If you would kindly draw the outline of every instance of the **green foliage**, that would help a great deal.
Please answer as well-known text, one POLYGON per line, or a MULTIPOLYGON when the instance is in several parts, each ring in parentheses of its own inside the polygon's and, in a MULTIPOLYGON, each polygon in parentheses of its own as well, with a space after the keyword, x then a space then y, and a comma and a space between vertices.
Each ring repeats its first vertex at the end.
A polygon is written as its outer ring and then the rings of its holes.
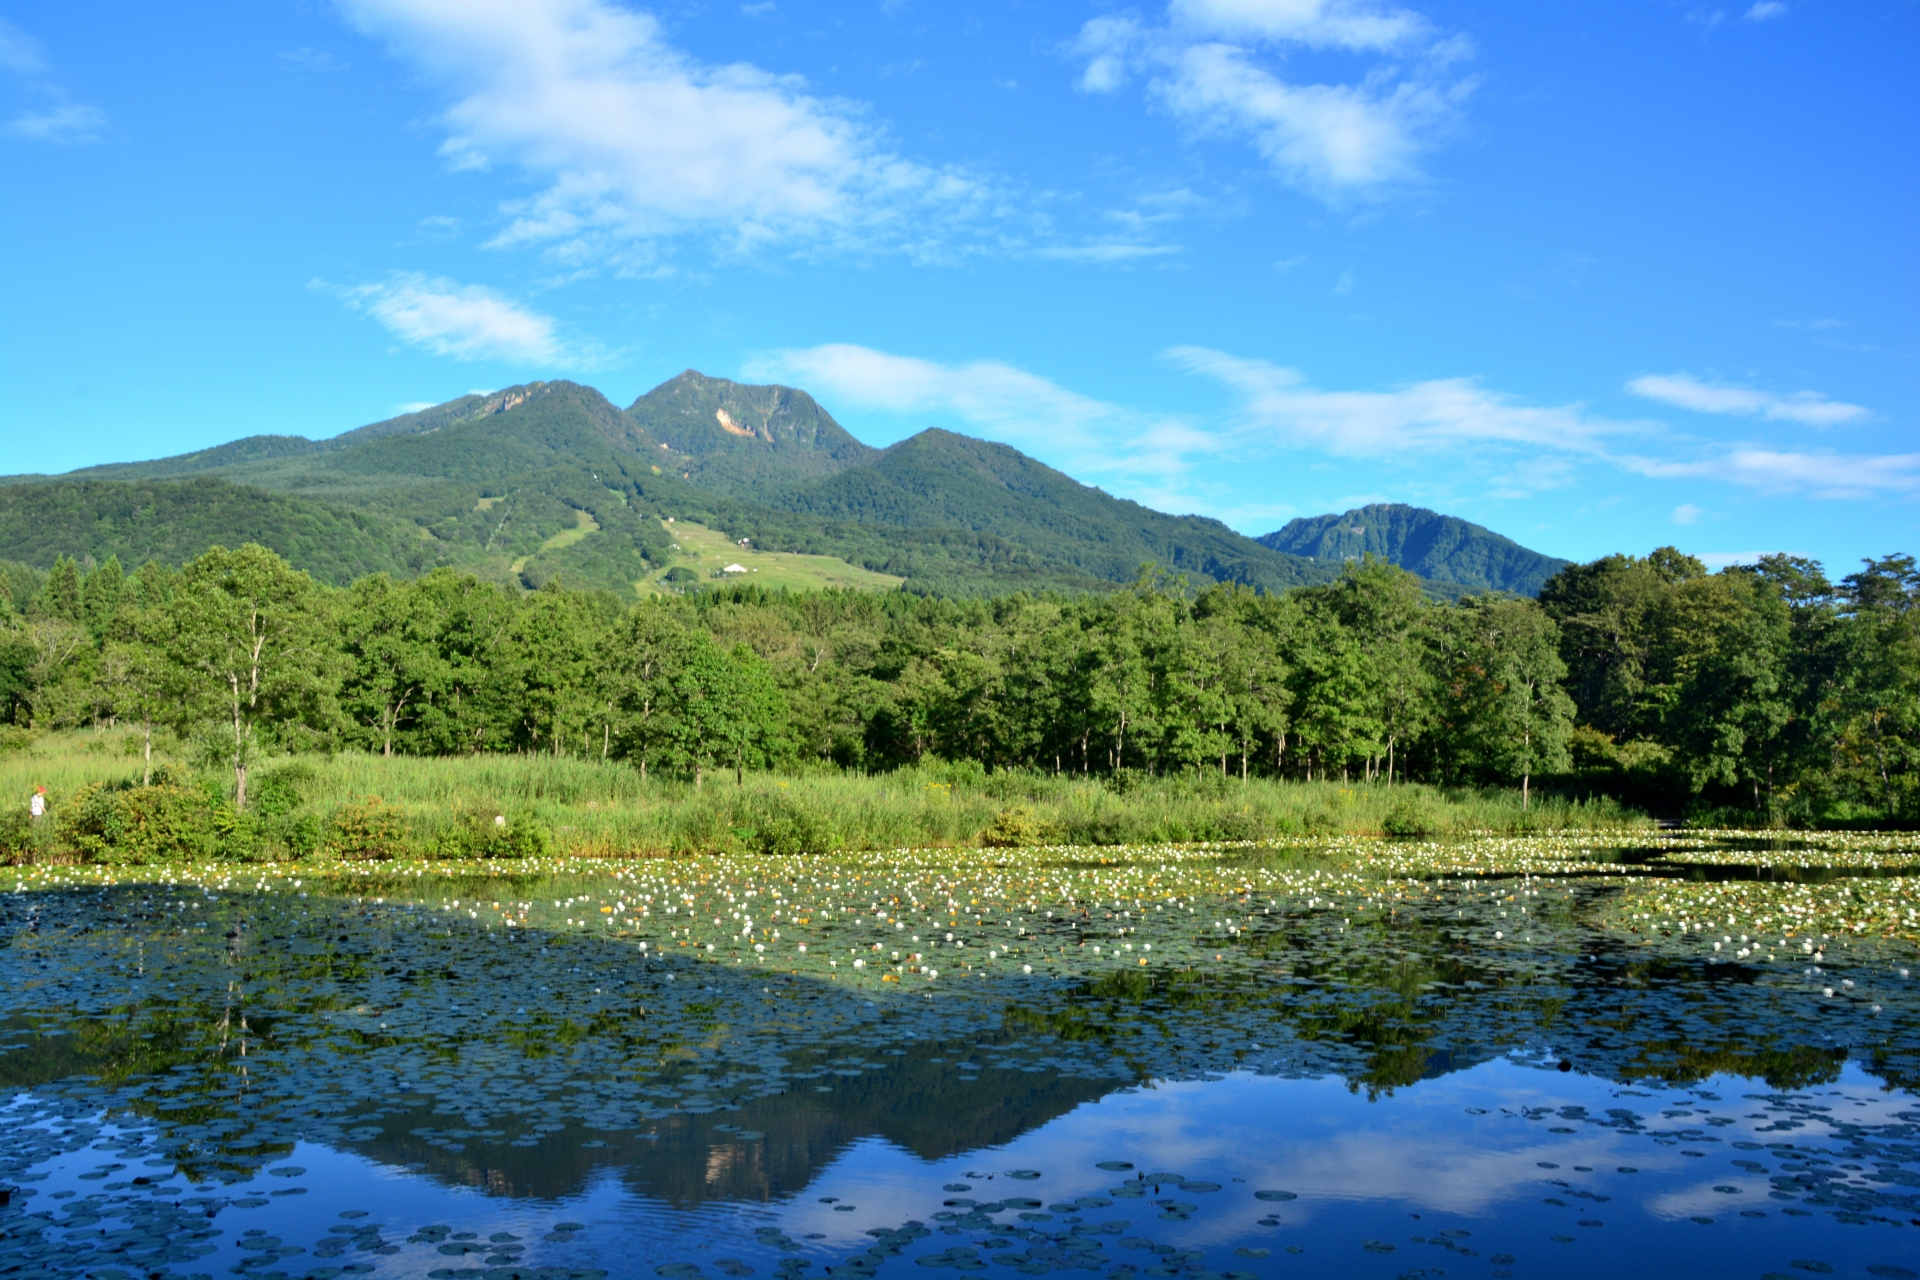
POLYGON ((186 566, 180 591, 167 607, 166 641, 170 665, 184 675, 174 721, 183 727, 197 720, 217 720, 222 726, 223 753, 235 774, 235 809, 247 808, 247 769, 266 743, 311 743, 332 728, 341 662, 327 616, 331 601, 317 592, 311 580, 265 548, 249 545, 232 552, 216 547, 186 566))
POLYGON ((982 833, 980 843, 987 847, 1030 847, 1046 843, 1047 831, 1027 806, 1015 805, 1001 810, 982 833))
MULTIPOLYGON (((399 807, 393 829, 368 836, 298 777, 273 773, 286 752, 376 751, 384 758, 538 756, 574 788, 566 762, 704 791, 730 773, 730 794, 656 824, 605 830, 607 841, 755 843, 765 831, 806 844, 825 838, 798 817, 732 811, 752 770, 803 779, 849 771, 898 776, 900 788, 947 800, 944 818, 918 801, 910 823, 889 807, 866 826, 830 806, 831 829, 853 839, 1038 839, 997 816, 1026 806, 1049 839, 1233 839, 1311 829, 1432 830, 1413 798, 1396 817, 1390 801, 1408 785, 1513 789, 1524 816, 1537 798, 1611 796, 1676 814, 1743 809, 1755 823, 1911 821, 1920 793, 1920 574, 1909 557, 1887 557, 1834 585, 1812 563, 1779 558, 1713 575, 1671 550, 1569 568, 1533 600, 1488 594, 1440 604, 1408 573, 1373 557, 1346 565, 1337 581, 1275 595, 1227 582, 1196 590, 1186 577, 1148 565, 1124 592, 956 599, 852 591, 790 592, 740 584, 636 603, 554 584, 528 594, 445 568, 408 581, 375 574, 342 592, 322 587, 265 548, 212 549, 178 572, 58 565, 21 615, 0 615, 0 707, 32 757, 31 735, 115 725, 140 785, 153 784, 185 738, 189 763, 223 771, 219 841, 225 856, 299 857, 331 842, 366 852, 390 837, 421 849, 532 848, 551 796, 491 790, 399 807), (1244 802, 1255 782, 1339 783, 1338 795, 1377 793, 1360 819, 1327 797, 1282 807, 1244 802), (1049 788, 1074 788, 1081 799, 1056 809, 1049 788), (513 815, 505 836, 482 820, 513 815)), ((376 776, 351 795, 388 794, 376 776)))
POLYGON ((755 792, 744 798, 736 815, 737 833, 748 849, 767 856, 826 855, 839 846, 840 838, 824 811, 776 789, 771 792, 755 792))
POLYGON ((1397 798, 1382 821, 1382 830, 1386 835, 1398 837, 1430 837, 1444 832, 1448 827, 1443 807, 1436 804, 1422 791, 1407 791, 1397 798))
POLYGON ((119 786, 97 783, 81 788, 57 810, 57 839, 91 861, 119 864, 150 864, 211 857, 221 843, 222 814, 197 790, 165 782, 148 786, 119 786))
POLYGON ((411 851, 411 835, 402 810, 388 804, 379 796, 373 795, 341 805, 332 814, 326 835, 326 848, 335 856, 347 859, 368 859, 383 860, 405 855, 411 851))

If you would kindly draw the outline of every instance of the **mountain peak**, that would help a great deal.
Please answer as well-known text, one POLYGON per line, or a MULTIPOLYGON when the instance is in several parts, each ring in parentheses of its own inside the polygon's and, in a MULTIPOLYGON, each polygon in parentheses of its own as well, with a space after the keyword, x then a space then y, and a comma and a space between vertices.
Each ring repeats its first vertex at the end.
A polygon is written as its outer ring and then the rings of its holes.
POLYGON ((715 491, 730 494, 766 484, 820 477, 867 460, 878 453, 849 434, 807 392, 786 386, 744 384, 687 370, 638 398, 622 415, 633 425, 635 449, 653 459, 657 448, 685 478, 715 491))
POLYGON ((1482 526, 1404 503, 1375 503, 1339 514, 1297 519, 1256 541, 1272 549, 1319 560, 1346 561, 1373 554, 1427 578, 1477 589, 1536 595, 1544 581, 1569 561, 1538 553, 1482 526))

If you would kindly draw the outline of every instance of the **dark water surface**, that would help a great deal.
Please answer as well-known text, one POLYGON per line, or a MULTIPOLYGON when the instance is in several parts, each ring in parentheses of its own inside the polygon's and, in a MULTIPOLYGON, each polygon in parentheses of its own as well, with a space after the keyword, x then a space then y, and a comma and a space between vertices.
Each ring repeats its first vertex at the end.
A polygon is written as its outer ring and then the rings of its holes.
POLYGON ((907 989, 641 949, 629 938, 498 926, 418 900, 136 884, 0 894, 0 1185, 0 1276, 806 1276, 986 1275, 1459 1277, 1920 1275, 1920 989, 1892 944, 1833 944, 1820 962, 1727 963, 1670 950, 1636 952, 1585 920, 1607 890, 1575 884, 1525 924, 1527 949, 1468 946, 1502 901, 1481 881, 1367 918, 1282 901, 1234 926, 1235 963, 1001 974, 907 989))

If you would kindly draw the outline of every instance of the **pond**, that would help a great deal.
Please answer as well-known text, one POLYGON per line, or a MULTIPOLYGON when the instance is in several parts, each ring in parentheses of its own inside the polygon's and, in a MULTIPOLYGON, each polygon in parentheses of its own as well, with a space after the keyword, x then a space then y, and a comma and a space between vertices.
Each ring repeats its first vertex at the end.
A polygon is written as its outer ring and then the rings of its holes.
POLYGON ((1635 834, 1408 845, 1349 840, 1278 847, 898 851, 815 860, 22 868, 0 872, 1 1276, 855 1277, 941 1274, 1155 1276, 1920 1276, 1920 1011, 1909 839, 1823 836, 1772 844, 1713 834, 1657 842, 1635 834))

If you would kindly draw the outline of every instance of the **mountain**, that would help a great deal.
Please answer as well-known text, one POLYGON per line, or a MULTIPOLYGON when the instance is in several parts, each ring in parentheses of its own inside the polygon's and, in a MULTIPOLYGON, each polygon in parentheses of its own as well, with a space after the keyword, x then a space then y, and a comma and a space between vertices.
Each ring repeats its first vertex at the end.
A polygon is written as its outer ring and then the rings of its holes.
POLYGON ((750 386, 687 371, 640 397, 624 414, 634 425, 633 447, 650 461, 666 462, 686 480, 719 494, 740 495, 779 482, 829 475, 872 460, 881 452, 855 439, 804 391, 777 385, 750 386))
MULTIPOLYGON (((212 543, 262 542, 330 582, 376 569, 409 574, 441 563, 532 588, 553 580, 627 594, 648 591, 675 559, 665 517, 696 521, 767 550, 830 555, 906 579, 911 590, 970 596, 1021 589, 1100 590, 1132 581, 1147 560, 1201 584, 1231 580, 1274 591, 1333 579, 1345 557, 1261 544, 1209 518, 1164 514, 1086 486, 1010 447, 934 429, 879 450, 856 439, 807 393, 790 387, 745 385, 688 370, 620 409, 593 388, 566 381, 538 382, 457 399, 320 440, 262 434, 172 458, 92 467, 60 477, 24 476, 0 480, 0 556, 44 566, 57 557, 184 560, 212 543)), ((1434 581, 1433 595, 1458 594, 1460 586, 1434 581)))
POLYGON ((1297 519, 1256 541, 1275 551, 1336 564, 1374 554, 1430 580, 1476 589, 1535 596, 1548 578, 1571 562, 1532 551, 1480 525, 1425 509, 1402 504, 1371 504, 1341 514, 1297 519))
POLYGON ((1146 560, 1203 581, 1236 581, 1272 590, 1328 580, 1333 574, 1298 557, 1273 553, 1209 517, 1168 515, 1081 484, 1010 447, 931 428, 879 452, 870 463, 846 469, 829 478, 764 491, 756 500, 773 509, 835 521, 916 529, 955 529, 991 536, 1034 551, 1089 578, 1112 582, 1131 581, 1146 560))

